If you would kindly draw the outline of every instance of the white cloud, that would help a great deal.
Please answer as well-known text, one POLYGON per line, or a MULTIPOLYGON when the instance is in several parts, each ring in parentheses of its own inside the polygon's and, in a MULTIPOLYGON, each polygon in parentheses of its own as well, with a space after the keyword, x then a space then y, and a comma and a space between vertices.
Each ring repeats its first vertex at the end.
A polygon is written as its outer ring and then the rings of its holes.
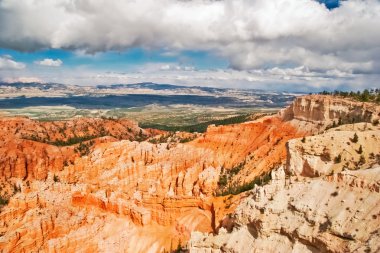
POLYGON ((185 71, 186 66, 172 64, 165 67, 168 63, 146 63, 148 64, 135 65, 133 69, 125 72, 107 72, 96 70, 83 66, 67 69, 63 68, 58 72, 45 70, 47 68, 41 68, 36 70, 30 69, 26 69, 22 71, 2 71, 1 75, 3 80, 14 81, 20 81, 19 76, 36 78, 42 82, 49 82, 70 84, 85 85, 146 82, 165 83, 184 85, 209 86, 218 87, 252 88, 272 90, 297 91, 302 91, 306 92, 326 89, 330 90, 339 89, 346 89, 355 90, 367 88, 377 88, 380 78, 380 74, 360 74, 342 71, 337 69, 333 69, 325 71, 315 71, 311 70, 305 66, 300 66, 292 68, 284 68, 276 67, 264 69, 246 70, 222 69, 193 69, 185 71))
POLYGON ((195 0, 191 1, 163 0, 126 1, 122 0, 107 1, 103 0, 58 0, 54 1, 48 0, 31 1, 27 0, 1 0, 0 8, 0 47, 11 48, 18 50, 34 50, 48 47, 63 48, 92 52, 112 50, 122 50, 138 46, 148 48, 163 48, 169 52, 175 52, 187 49, 209 50, 228 58, 232 68, 246 70, 273 67, 304 66, 313 71, 322 73, 331 70, 356 73, 380 73, 380 2, 376 0, 354 0, 342 1, 341 7, 329 11, 324 5, 312 0, 243 0, 227 1, 195 0))
POLYGON ((12 83, 17 82, 26 83, 37 82, 41 82, 43 81, 39 78, 35 77, 19 77, 15 78, 6 78, 2 79, 3 82, 12 83))
POLYGON ((135 71, 121 73, 117 72, 113 72, 99 73, 101 72, 82 69, 75 71, 70 70, 70 75, 62 73, 62 77, 51 76, 42 79, 48 82, 64 82, 70 84, 92 85, 99 84, 130 83, 146 82, 165 83, 169 83, 183 85, 195 85, 219 87, 253 88, 262 89, 297 91, 307 91, 329 89, 329 90, 345 88, 351 89, 368 88, 373 88, 376 84, 375 80, 379 80, 379 75, 353 74, 349 72, 343 72, 335 69, 324 72, 316 72, 311 70, 304 66, 292 68, 280 68, 276 67, 268 69, 252 70, 216 69, 184 71, 173 66, 168 67, 164 64, 153 64, 149 63, 136 67, 135 71))
POLYGON ((57 67, 61 66, 63 62, 59 59, 53 60, 55 59, 44 58, 46 59, 44 59, 40 61, 35 61, 35 64, 45 66, 53 67, 57 67))
POLYGON ((9 55, 3 55, 5 56, 0 56, 0 70, 17 70, 24 69, 26 65, 23 63, 12 60, 14 59, 9 55))
POLYGON ((184 66, 173 64, 165 64, 161 66, 160 67, 159 69, 163 71, 175 70, 178 71, 193 71, 196 69, 192 66, 184 66))

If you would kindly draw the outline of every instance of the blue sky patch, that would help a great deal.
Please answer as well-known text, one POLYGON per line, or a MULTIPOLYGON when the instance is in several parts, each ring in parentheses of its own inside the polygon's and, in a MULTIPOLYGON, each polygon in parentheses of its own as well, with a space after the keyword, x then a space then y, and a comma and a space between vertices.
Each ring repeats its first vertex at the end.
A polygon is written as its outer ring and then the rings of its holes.
POLYGON ((318 2, 323 3, 324 3, 327 8, 330 9, 338 8, 340 4, 340 1, 338 0, 318 0, 318 2))

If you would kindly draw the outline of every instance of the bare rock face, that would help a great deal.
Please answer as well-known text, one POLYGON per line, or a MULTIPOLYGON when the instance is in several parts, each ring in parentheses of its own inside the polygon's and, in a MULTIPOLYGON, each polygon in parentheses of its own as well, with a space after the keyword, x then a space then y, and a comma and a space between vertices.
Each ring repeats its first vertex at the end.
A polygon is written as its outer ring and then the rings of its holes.
POLYGON ((12 136, 19 139, 24 139, 37 141, 47 143, 53 143, 58 144, 66 142, 72 139, 90 137, 113 136, 119 139, 133 139, 138 136, 140 131, 142 135, 147 135, 146 131, 138 127, 137 123, 126 119, 113 119, 91 118, 81 118, 65 121, 39 121, 26 118, 16 117, 7 117, 3 118, 0 118, 0 129, 2 132, 1 138, 12 136))
POLYGON ((304 142, 299 139, 289 141, 288 149, 288 161, 285 169, 281 168, 277 171, 272 171, 272 180, 270 184, 256 188, 251 191, 251 195, 241 202, 232 216, 233 224, 229 231, 223 228, 215 235, 193 232, 189 244, 190 252, 279 252, 310 252, 378 252, 380 248, 380 194, 379 190, 380 182, 380 158, 378 160, 380 143, 380 130, 346 131, 339 129, 332 129, 327 133, 306 138, 304 142), (342 155, 346 152, 355 152, 361 144, 363 148, 361 154, 367 159, 362 165, 354 162, 360 154, 350 156, 342 155), (325 157, 342 154, 340 161, 333 162, 325 157), (353 144, 349 139, 356 132, 359 140, 353 144), (376 158, 371 159, 372 154, 377 154, 376 158), (355 163, 355 167, 349 166, 355 163))
POLYGON ((241 168, 233 179, 235 183, 248 182, 256 177, 269 171, 283 162, 286 158, 286 150, 285 145, 288 140, 309 134, 309 132, 297 128, 289 122, 285 122, 276 116, 271 116, 254 121, 236 125, 221 126, 215 127, 209 127, 203 138, 196 139, 192 144, 197 147, 206 148, 213 151, 213 161, 228 169, 233 168, 240 164, 241 168))
POLYGON ((380 146, 380 136, 379 134, 380 128, 370 125, 366 127, 366 123, 352 125, 331 129, 323 134, 315 136, 311 136, 300 139, 294 139, 288 142, 287 167, 289 174, 311 177, 317 177, 323 175, 327 175, 347 169, 353 170, 361 168, 368 168, 379 162, 380 146))
POLYGON ((380 108, 374 104, 349 100, 341 98, 319 95, 310 95, 296 98, 294 102, 288 107, 279 113, 280 117, 286 120, 293 120, 305 121, 313 123, 321 129, 327 126, 332 125, 334 121, 336 124, 340 123, 344 124, 356 122, 373 122, 373 120, 380 118, 380 108))
POLYGON ((123 120, 89 119, 86 118, 69 121, 47 122, 41 122, 24 118, 7 118, 0 118, 0 179, 8 179, 13 177, 25 179, 36 179, 41 180, 46 179, 49 171, 60 171, 82 153, 77 150, 79 143, 83 142, 90 147, 89 140, 93 142, 101 142, 120 139, 134 139, 140 135, 149 137, 150 133, 138 127, 136 123, 131 121, 123 120), (104 136, 109 136, 109 138, 104 138, 104 136))

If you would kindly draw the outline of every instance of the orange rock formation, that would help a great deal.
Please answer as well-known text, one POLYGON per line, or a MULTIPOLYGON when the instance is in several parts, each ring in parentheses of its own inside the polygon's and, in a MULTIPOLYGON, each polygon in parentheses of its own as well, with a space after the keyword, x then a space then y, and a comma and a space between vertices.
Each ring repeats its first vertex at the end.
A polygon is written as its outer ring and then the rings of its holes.
MULTIPOLYGON (((66 122, 40 122, 22 118, 4 118, 0 120, 0 175, 6 194, 12 195, 8 204, 0 210, 0 248, 7 252, 35 252, 39 250, 50 252, 95 252, 156 252, 169 251, 188 241, 191 231, 210 232, 216 231, 227 214, 232 212, 245 193, 231 197, 215 197, 221 172, 239 168, 231 179, 233 184, 237 185, 248 182, 285 162, 287 140, 304 136, 320 130, 317 122, 321 118, 313 119, 314 112, 301 118, 296 116, 306 108, 295 110, 301 100, 318 102, 320 98, 304 97, 298 99, 287 109, 276 115, 241 124, 224 126, 210 126, 206 133, 190 142, 172 145, 133 141, 159 133, 152 130, 146 131, 139 128, 135 123, 125 120, 80 119, 66 122), (74 137, 95 137, 86 153, 77 152, 79 143, 71 146, 56 146, 57 141, 67 142, 74 137)), ((331 111, 337 108, 317 107, 331 111)))

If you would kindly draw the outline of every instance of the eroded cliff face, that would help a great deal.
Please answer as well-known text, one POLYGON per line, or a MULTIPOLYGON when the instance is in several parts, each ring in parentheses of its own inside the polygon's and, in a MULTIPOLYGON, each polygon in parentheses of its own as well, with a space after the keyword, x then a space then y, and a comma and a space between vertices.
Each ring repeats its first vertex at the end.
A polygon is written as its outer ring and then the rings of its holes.
POLYGON ((137 123, 127 120, 90 119, 86 118, 77 119, 69 121, 45 122, 41 122, 25 118, 17 118, 7 117, 0 119, 0 179, 21 178, 25 180, 31 180, 35 179, 42 180, 46 179, 49 171, 57 171, 62 170, 64 166, 72 162, 83 153, 78 147, 81 142, 90 149, 93 144, 101 142, 108 142, 123 139, 127 139, 131 140, 142 137, 147 137, 152 135, 151 131, 146 131, 138 127, 137 123))
POLYGON ((287 169, 290 174, 312 177, 316 176, 329 175, 346 169, 353 170, 370 168, 379 161, 380 149, 380 141, 379 128, 370 124, 364 123, 359 123, 354 125, 344 125, 336 128, 330 129, 323 134, 315 136, 310 136, 303 139, 293 139, 288 142, 287 155, 287 169))
POLYGON ((47 251, 63 249, 74 252, 85 243, 89 250, 106 251, 106 247, 99 247, 109 240, 116 241, 115 251, 126 250, 130 252, 158 252, 177 248, 178 243, 186 244, 192 231, 213 232, 228 212, 232 212, 240 198, 214 197, 222 167, 229 169, 247 159, 245 168, 240 172, 249 173, 248 166, 257 166, 251 173, 250 178, 272 168, 273 164, 283 161, 286 155, 285 144, 286 140, 301 134, 298 130, 275 117, 262 121, 233 126, 212 127, 205 135, 185 144, 152 144, 148 142, 114 141, 94 144, 89 155, 75 157, 74 161, 57 170, 47 170, 47 179, 33 180, 29 183, 21 177, 17 180, 13 178, 16 184, 20 186, 21 192, 14 195, 0 215, 0 219, 3 223, 3 247, 11 251, 23 251, 36 234, 35 226, 44 226, 46 217, 43 213, 52 213, 47 210, 55 210, 49 219, 50 225, 45 229, 37 229, 41 240, 36 248, 41 248, 47 251), (51 224, 61 224, 61 220, 54 221, 62 215, 71 221, 69 230, 56 231, 51 224), (125 224, 119 229, 125 229, 129 232, 110 231, 108 223, 125 224), (100 221, 95 225, 87 221, 89 215, 100 221), (80 212, 83 216, 80 220, 69 216, 80 212), (247 160, 250 154, 262 154, 255 159, 247 160), (42 204, 29 205, 28 201, 35 201, 36 197, 42 204), (272 159, 265 157, 272 154, 272 159))
POLYGON ((280 111, 279 116, 285 120, 297 120, 311 123, 320 130, 322 130, 327 126, 335 124, 344 124, 362 122, 367 122, 371 123, 375 120, 380 118, 380 108, 375 104, 355 101, 337 97, 318 95, 310 95, 296 98, 294 102, 288 107, 280 111))
MULTIPOLYGON (((232 213, 246 211, 245 203, 253 197, 246 192, 237 195, 214 197, 220 186, 220 176, 227 173, 230 185, 242 185, 286 163, 287 152, 294 158, 306 156, 299 147, 302 137, 324 130, 311 114, 310 118, 284 117, 284 113, 241 124, 225 126, 210 126, 206 133, 187 143, 169 143, 154 144, 142 140, 141 136, 149 137, 162 132, 151 130, 143 130, 133 123, 110 120, 99 124, 78 120, 73 123, 72 131, 65 130, 66 138, 62 133, 62 122, 24 124, 16 132, 14 123, 3 121, 2 128, 12 133, 13 139, 2 135, 3 147, 0 151, 2 161, 6 161, 0 169, 0 176, 7 184, 8 190, 13 192, 8 204, 0 210, 0 248, 7 252, 35 252, 39 250, 47 252, 161 252, 176 249, 179 244, 185 245, 192 234, 192 250, 210 250, 209 246, 197 244, 192 232, 197 231, 204 233, 221 232, 221 224, 229 229, 244 222, 237 222, 238 216, 230 219, 232 213), (82 133, 96 137, 84 154, 78 151, 78 144, 67 146, 55 146, 57 140, 67 141, 76 136, 86 136, 82 133), (23 139, 26 134, 39 137, 32 140, 23 139), (287 142, 295 144, 291 152, 286 147, 287 142)), ((264 198, 284 189, 284 177, 280 172, 273 175, 273 183, 259 193, 263 206, 275 203, 264 198)), ((362 139, 370 137, 373 152, 378 152, 376 144, 379 138, 365 132, 359 132, 359 141, 352 146, 353 150, 367 143, 362 139)), ((309 158, 314 177, 343 172, 329 163, 323 173, 316 171, 320 161, 314 163, 309 158)), ((302 173, 305 169, 299 167, 302 163, 291 160, 285 171, 293 177, 305 177, 302 173)), ((311 156, 319 156, 320 147, 315 149, 310 145, 306 152, 311 156)), ((369 153, 365 153, 366 165, 371 166, 375 163, 369 153)), ((302 185, 298 185, 289 194, 296 194, 302 185)), ((314 137, 306 137, 307 143, 312 142, 314 137)), ((331 149, 335 149, 335 142, 331 142, 331 149)), ((288 201, 284 197, 279 205, 288 201)), ((328 185, 333 178, 325 179, 328 185)), ((343 185, 344 179, 336 179, 343 185)), ((332 136, 325 136, 323 142, 332 136)), ((369 182, 373 189, 376 184, 369 182)), ((342 165, 346 157, 342 155, 342 165)), ((318 98, 318 103, 325 101, 318 98)), ((356 160, 349 163, 355 164, 356 160)))
POLYGON ((322 134, 300 139, 290 140, 288 147, 288 161, 286 166, 272 172, 272 180, 268 185, 255 187, 237 208, 234 214, 230 216, 230 226, 222 227, 216 235, 194 232, 189 243, 190 252, 323 252, 379 252, 380 245, 380 128, 372 126, 366 128, 364 124, 358 124, 356 130, 348 130, 352 126, 342 126, 322 134), (329 158, 341 155, 340 161, 329 158), (359 139, 355 142, 352 138, 356 133, 359 139), (358 156, 363 156, 364 160, 360 164, 358 156), (361 145, 362 151, 358 152, 361 145))

